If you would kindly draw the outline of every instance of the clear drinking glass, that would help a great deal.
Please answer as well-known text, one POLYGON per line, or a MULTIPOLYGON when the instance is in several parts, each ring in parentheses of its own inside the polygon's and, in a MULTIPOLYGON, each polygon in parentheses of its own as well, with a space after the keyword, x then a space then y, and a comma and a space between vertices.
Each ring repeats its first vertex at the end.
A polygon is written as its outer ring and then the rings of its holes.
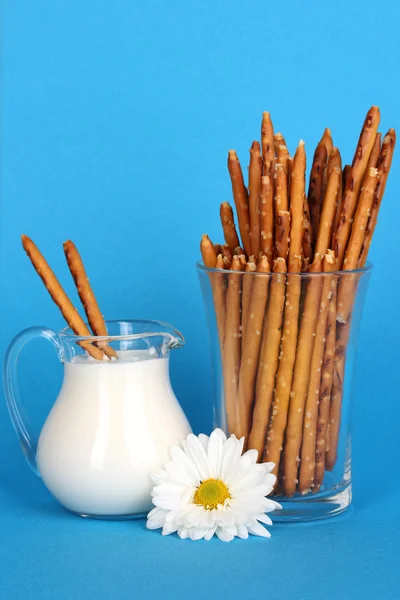
POLYGON ((151 474, 160 469, 168 458, 170 444, 180 444, 190 431, 190 426, 172 390, 169 375, 169 356, 172 349, 184 346, 183 336, 169 324, 156 321, 112 321, 106 323, 109 336, 78 337, 68 327, 58 333, 43 327, 33 327, 21 332, 11 343, 6 356, 4 375, 5 393, 11 419, 20 441, 22 449, 31 467, 43 480, 48 489, 67 509, 82 516, 111 519, 141 517, 152 508, 151 495, 152 484, 151 474), (18 394, 17 377, 18 356, 26 343, 41 336, 50 341, 64 367, 64 377, 61 390, 41 431, 35 431, 26 415, 18 394), (119 358, 96 360, 86 353, 82 345, 93 344, 100 348, 111 347, 119 358))
POLYGON ((312 273, 262 273, 209 269, 200 261, 197 265, 208 323, 214 391, 214 425, 228 433, 246 437, 246 447, 258 449, 260 461, 275 462, 278 481, 274 494, 283 507, 274 516, 277 521, 298 521, 319 519, 338 514, 351 504, 351 414, 355 362, 360 320, 371 267, 348 272, 312 273))

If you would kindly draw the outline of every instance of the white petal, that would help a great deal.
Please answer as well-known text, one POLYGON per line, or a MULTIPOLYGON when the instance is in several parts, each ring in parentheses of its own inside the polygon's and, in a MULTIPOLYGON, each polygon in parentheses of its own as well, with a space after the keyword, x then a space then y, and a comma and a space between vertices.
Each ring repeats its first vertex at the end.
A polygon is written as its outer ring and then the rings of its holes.
POLYGON ((225 542, 229 542, 233 540, 234 538, 235 537, 231 535, 224 531, 225 530, 217 526, 216 532, 215 532, 217 536, 221 541, 225 542))
POLYGON ((151 530, 160 528, 164 525, 166 516, 168 514, 167 511, 157 508, 150 512, 146 523, 146 527, 151 530))
POLYGON ((194 434, 189 434, 183 444, 184 449, 186 453, 190 458, 194 465, 202 481, 210 478, 210 472, 208 458, 203 446, 202 445, 194 434))
POLYGON ((243 455, 244 458, 245 456, 249 458, 251 464, 255 464, 257 463, 258 455, 258 451, 253 449, 250 449, 244 454, 243 455))
POLYGON ((218 511, 210 510, 204 510, 202 515, 199 521, 199 527, 201 527, 210 528, 214 526, 216 521, 216 512, 218 511))
POLYGON ((172 523, 165 523, 162 530, 162 535, 164 536, 169 535, 176 532, 178 530, 178 526, 176 524, 172 523))
POLYGON ((153 497, 153 504, 156 506, 166 510, 171 510, 177 507, 179 503, 179 499, 178 497, 169 495, 164 495, 166 496, 157 496, 153 497))
POLYGON ((166 463, 165 467, 168 473, 170 480, 178 482, 184 485, 191 485, 197 487, 199 484, 199 478, 193 475, 188 469, 177 462, 170 461, 166 463))
POLYGON ((249 536, 247 528, 245 525, 238 525, 237 528, 238 533, 236 534, 242 539, 248 539, 249 536))
POLYGON ((267 498, 265 498, 263 504, 263 512, 267 512, 265 513, 271 512, 277 509, 282 509, 281 505, 277 502, 271 499, 267 498))
POLYGON ((267 525, 271 525, 273 524, 272 521, 269 516, 265 514, 261 514, 257 516, 257 520, 267 525))
POLYGON ((152 491, 152 496, 157 496, 168 495, 181 497, 188 488, 182 484, 178 483, 172 483, 166 484, 155 485, 152 491))
POLYGON ((200 475, 193 462, 185 452, 181 448, 176 446, 172 446, 170 450, 173 462, 177 463, 180 467, 190 475, 193 479, 194 484, 197 485, 199 480, 201 479, 200 475))
POLYGON ((215 524, 213 527, 211 527, 205 535, 204 538, 207 542, 208 541, 213 537, 217 527, 215 524))
POLYGON ((221 475, 221 468, 224 445, 224 438, 226 441, 226 435, 219 429, 214 430, 210 437, 207 454, 208 454, 209 463, 210 471, 210 476, 214 478, 219 479, 221 475))
POLYGON ((221 468, 221 479, 229 486, 231 480, 234 474, 237 465, 237 461, 240 455, 240 445, 238 440, 232 435, 224 444, 222 461, 221 468))
POLYGON ((187 539, 189 536, 189 529, 183 526, 182 526, 178 528, 177 532, 180 538, 183 539, 187 539))
POLYGON ((207 528, 198 528, 194 527, 190 529, 190 538, 191 540, 196 541, 202 539, 207 534, 208 530, 207 528))
POLYGON ((250 533, 261 537, 271 537, 271 535, 268 530, 261 525, 261 524, 254 520, 252 523, 247 526, 250 533))
POLYGON ((198 436, 198 438, 200 442, 207 453, 207 451, 209 442, 209 438, 207 435, 200 433, 198 436))

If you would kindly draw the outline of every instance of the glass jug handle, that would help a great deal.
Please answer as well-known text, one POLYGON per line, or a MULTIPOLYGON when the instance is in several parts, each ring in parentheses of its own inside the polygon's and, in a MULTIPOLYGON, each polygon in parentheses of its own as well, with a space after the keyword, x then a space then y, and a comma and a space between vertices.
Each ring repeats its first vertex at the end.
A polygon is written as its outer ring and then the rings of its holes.
POLYGON ((22 331, 14 338, 9 347, 5 358, 4 371, 4 387, 6 400, 11 420, 20 442, 22 450, 28 463, 34 472, 39 475, 36 465, 36 453, 38 441, 38 437, 34 432, 26 416, 20 401, 17 378, 17 371, 19 354, 24 347, 29 341, 42 337, 46 339, 52 344, 56 351, 58 357, 63 363, 63 350, 57 334, 53 331, 44 327, 32 327, 22 331))

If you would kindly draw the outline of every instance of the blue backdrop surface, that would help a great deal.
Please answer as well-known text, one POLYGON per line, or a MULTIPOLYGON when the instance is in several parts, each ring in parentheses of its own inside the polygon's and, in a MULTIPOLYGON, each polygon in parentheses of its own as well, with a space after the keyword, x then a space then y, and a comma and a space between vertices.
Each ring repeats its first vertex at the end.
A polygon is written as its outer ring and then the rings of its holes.
MULTIPOLYGON (((187 347, 172 357, 173 386, 196 432, 211 430, 211 386, 206 325, 195 267, 201 233, 220 240, 218 203, 231 197, 226 165, 227 149, 235 147, 245 164, 250 143, 258 135, 262 110, 270 110, 276 129, 282 131, 293 152, 300 137, 305 139, 309 158, 325 126, 329 126, 346 162, 350 162, 364 114, 372 103, 381 106, 383 132, 398 125, 400 7, 396 0, 315 2, 181 2, 105 0, 75 2, 3 0, 0 251, 1 359, 11 338, 24 327, 41 323, 57 330, 64 325, 20 247, 20 234, 27 233, 38 243, 72 296, 74 287, 64 264, 62 241, 71 237, 80 249, 106 318, 157 318, 171 322, 186 335, 187 347)), ((396 191, 400 182, 399 153, 395 157, 371 253, 375 265, 361 329, 354 415, 354 510, 342 518, 318 525, 275 527, 271 541, 191 543, 145 531, 144 522, 114 524, 82 521, 62 510, 25 465, 2 400, 0 408, 0 600, 63 598, 202 598, 207 594, 230 597, 311 598, 398 598, 400 478, 398 376, 400 321, 398 317, 399 278, 395 269, 399 238, 400 207, 396 191)), ((39 425, 60 386, 62 371, 50 349, 39 342, 21 360, 21 388, 39 425)))

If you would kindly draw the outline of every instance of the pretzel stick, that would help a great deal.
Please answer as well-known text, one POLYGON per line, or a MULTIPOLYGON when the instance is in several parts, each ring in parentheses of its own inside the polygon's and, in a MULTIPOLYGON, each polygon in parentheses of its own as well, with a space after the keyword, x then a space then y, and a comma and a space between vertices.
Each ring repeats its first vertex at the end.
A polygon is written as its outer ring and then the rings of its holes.
POLYGON ((319 224, 318 234, 315 249, 315 253, 324 256, 331 241, 332 235, 333 222, 337 205, 337 200, 341 185, 341 172, 339 168, 335 167, 332 170, 329 176, 325 196, 323 201, 319 224))
POLYGON ((379 158, 381 151, 381 134, 379 131, 376 135, 373 147, 368 161, 364 178, 366 177, 368 173, 370 168, 376 168, 378 163, 379 158))
POLYGON ((239 245, 234 251, 234 255, 239 256, 245 256, 245 252, 239 245))
POLYGON ((274 275, 271 279, 269 295, 270 300, 264 324, 257 376, 255 402, 252 425, 249 438, 248 447, 258 451, 258 460, 262 460, 265 447, 265 439, 270 416, 270 411, 273 395, 276 373, 278 368, 281 331, 285 298, 286 274, 286 261, 279 256, 273 263, 273 271, 274 275))
POLYGON ((339 168, 342 176, 342 164, 341 155, 339 150, 337 147, 333 147, 331 153, 330 153, 327 165, 327 171, 328 177, 333 169, 335 168, 339 168))
MULTIPOLYGON (((301 457, 299 479, 299 491, 304 494, 308 492, 313 486, 314 481, 317 423, 321 376, 321 367, 323 363, 327 318, 330 301, 332 294, 332 277, 325 276, 323 280, 319 311, 317 318, 315 337, 311 360, 310 373, 306 398, 301 450, 301 457)), ((323 260, 323 269, 325 273, 334 271, 335 266, 335 258, 333 253, 329 249, 323 260)))
POLYGON ((327 152, 327 159, 328 159, 332 151, 333 147, 333 143, 330 129, 329 128, 325 128, 323 135, 321 138, 320 143, 324 144, 326 148, 327 152))
POLYGON ((288 185, 287 174, 284 167, 281 163, 277 162, 275 165, 275 187, 274 202, 275 214, 278 214, 279 210, 285 211, 289 211, 288 189, 288 185))
POLYGON ((337 258, 337 267, 341 269, 350 234, 351 225, 355 210, 361 185, 371 152, 374 144, 380 117, 378 106, 373 106, 369 111, 364 122, 355 154, 353 160, 351 174, 347 182, 343 197, 343 205, 342 212, 336 233, 335 232, 333 249, 337 258))
POLYGON ((239 418, 236 424, 236 431, 237 437, 245 436, 246 440, 250 431, 251 423, 251 413, 253 404, 255 383, 261 340, 265 311, 268 295, 269 277, 264 274, 270 272, 270 266, 267 257, 263 256, 257 266, 257 273, 252 277, 253 281, 248 319, 239 376, 238 399, 239 418))
MULTIPOLYGON (((225 313, 225 282, 222 274, 214 273, 210 273, 209 277, 213 295, 218 332, 221 349, 222 349, 224 341, 225 313)), ((204 265, 209 268, 224 268, 223 257, 219 258, 216 255, 214 246, 208 236, 209 235, 204 234, 201 239, 200 248, 204 265)))
MULTIPOLYGON (((364 181, 364 185, 361 191, 357 209, 352 227, 351 234, 343 263, 343 270, 348 271, 356 268, 359 258, 364 238, 365 231, 370 213, 378 180, 378 169, 371 167, 364 181)), ((355 279, 353 275, 343 276, 339 285, 337 305, 337 322, 346 323, 349 317, 354 300, 355 288, 355 279)))
MULTIPOLYGON (((85 270, 81 257, 76 247, 72 241, 69 240, 63 244, 66 260, 77 289, 81 301, 90 326, 95 336, 107 336, 108 334, 104 319, 99 307, 85 270)), ((116 351, 105 342, 98 342, 98 345, 109 358, 118 358, 116 351)))
POLYGON ((263 174, 272 176, 273 172, 274 156, 274 134, 273 127, 269 112, 264 112, 262 117, 261 138, 262 151, 263 165, 263 174))
POLYGON ((332 234, 333 236, 336 231, 337 227, 339 221, 342 208, 343 191, 344 187, 343 181, 342 162, 340 153, 339 148, 333 147, 328 161, 328 165, 327 169, 328 173, 328 179, 331 172, 334 168, 340 169, 341 177, 340 187, 337 199, 336 205, 336 209, 333 221, 332 234))
POLYGON ((289 244, 290 222, 290 212, 282 210, 278 212, 276 219, 275 232, 275 244, 276 256, 282 258, 286 261, 288 253, 289 244))
MULTIPOLYGON (((251 293, 253 282, 253 277, 250 275, 243 276, 242 289, 242 321, 241 330, 242 352, 243 350, 246 332, 246 327, 248 319, 250 305, 251 293)), ((252 272, 256 271, 256 263, 255 258, 253 255, 249 260, 246 265, 245 272, 252 272)))
MULTIPOLYGON (((223 202, 220 207, 220 216, 222 227, 223 227, 224 237, 226 243, 233 253, 234 249, 240 245, 240 242, 237 233, 234 221, 234 217, 232 208, 228 202, 223 202)), ((217 255, 219 253, 216 248, 217 255)))
POLYGON ((326 329, 326 337, 321 376, 316 442, 315 469, 313 493, 318 492, 323 482, 325 467, 325 453, 327 449, 328 429, 332 383, 334 367, 336 336, 336 301, 337 277, 332 277, 331 282, 332 286, 331 290, 332 294, 329 304, 326 329))
POLYGON ((345 324, 336 323, 336 338, 334 366, 331 397, 329 412, 329 418, 325 459, 326 470, 332 470, 337 460, 337 455, 341 417, 341 412, 343 396, 343 388, 345 369, 345 356, 350 334, 350 320, 345 324))
POLYGON ((259 142, 254 141, 251 147, 250 152, 249 177, 249 207, 250 229, 250 235, 251 255, 259 256, 261 244, 260 239, 260 195, 262 171, 262 161, 259 142))
POLYGON ((272 178, 268 175, 262 177, 262 180, 260 196, 261 220, 261 251, 263 255, 267 256, 268 260, 272 263, 274 242, 273 229, 274 224, 273 209, 273 185, 272 178))
POLYGON ((285 140, 283 136, 280 132, 277 132, 274 136, 274 149, 276 157, 278 157, 280 149, 282 147, 286 148, 286 152, 288 152, 287 149, 287 145, 285 140))
POLYGON ((230 248, 228 244, 224 244, 221 248, 221 252, 224 258, 225 259, 226 258, 231 264, 233 256, 233 252, 230 248))
MULTIPOLYGON (((277 155, 276 162, 282 166, 286 175, 287 176, 288 176, 289 166, 289 155, 288 151, 287 146, 282 144, 278 147, 277 151, 277 155)), ((286 183, 286 189, 288 185, 288 180, 286 183)), ((275 165, 275 170, 276 168, 276 164, 275 165)), ((287 208, 288 210, 288 205, 287 208)))
POLYGON ((305 188, 305 179, 306 159, 304 147, 304 142, 301 141, 296 152, 293 164, 290 204, 291 225, 290 230, 290 244, 289 251, 287 285, 281 344, 280 360, 277 373, 271 416, 267 436, 265 454, 266 460, 275 463, 273 474, 278 475, 284 435, 286 426, 290 395, 296 352, 299 309, 301 293, 301 278, 294 273, 299 273, 301 269, 301 262, 303 223, 303 203, 305 188))
POLYGON ((305 260, 311 261, 313 254, 313 233, 311 221, 310 212, 307 196, 304 196, 303 222, 303 256, 305 260))
POLYGON ((346 188, 349 177, 350 177, 352 168, 351 165, 348 164, 347 163, 343 169, 342 182, 342 188, 344 193, 345 188, 346 188))
POLYGON ((288 192, 288 197, 291 198, 291 183, 293 163, 293 158, 289 155, 287 159, 287 170, 288 182, 287 186, 288 192))
POLYGON ((294 267, 298 265, 298 259, 301 255, 302 251, 303 229, 303 212, 304 202, 306 158, 304 146, 304 142, 301 140, 295 154, 291 175, 290 217, 291 221, 289 259, 288 268, 289 272, 294 272, 294 267))
POLYGON ((241 317, 241 289, 242 285, 240 271, 243 270, 238 257, 234 256, 232 260, 231 270, 228 276, 228 283, 226 295, 225 330, 223 361, 224 394, 228 425, 228 429, 230 433, 236 433, 238 424, 238 408, 237 397, 241 351, 240 333, 241 317))
POLYGON ((231 149, 228 154, 228 169, 231 177, 232 189, 238 220, 239 229, 242 242, 247 255, 251 255, 250 232, 249 215, 248 192, 245 186, 242 171, 239 160, 235 151, 231 149))
POLYGON ((396 141, 396 134, 394 129, 389 129, 383 140, 381 152, 377 166, 379 174, 377 186, 375 190, 374 198, 369 219, 367 225, 358 263, 358 267, 364 267, 366 262, 373 234, 377 223, 377 219, 391 165, 396 141))
POLYGON ((318 231, 320 209, 321 205, 323 192, 323 173, 327 158, 327 149, 324 143, 320 141, 315 151, 312 165, 310 175, 308 193, 308 203, 310 210, 313 235, 316 239, 318 231))
MULTIPOLYGON (((22 235, 22 245, 37 273, 42 280, 53 301, 59 308, 68 325, 77 336, 91 337, 91 333, 70 300, 45 259, 33 241, 27 235, 22 235)), ((79 341, 79 345, 92 356, 95 360, 102 360, 104 355, 102 350, 88 341, 79 341)))
MULTIPOLYGON (((285 495, 292 496, 296 491, 299 456, 302 437, 302 429, 304 409, 311 364, 311 358, 312 354, 321 293, 321 280, 317 277, 312 277, 307 287, 301 319, 290 397, 287 425, 285 435, 284 479, 283 484, 285 495)), ((322 256, 316 254, 313 263, 310 268, 311 273, 321 271, 322 256)))

